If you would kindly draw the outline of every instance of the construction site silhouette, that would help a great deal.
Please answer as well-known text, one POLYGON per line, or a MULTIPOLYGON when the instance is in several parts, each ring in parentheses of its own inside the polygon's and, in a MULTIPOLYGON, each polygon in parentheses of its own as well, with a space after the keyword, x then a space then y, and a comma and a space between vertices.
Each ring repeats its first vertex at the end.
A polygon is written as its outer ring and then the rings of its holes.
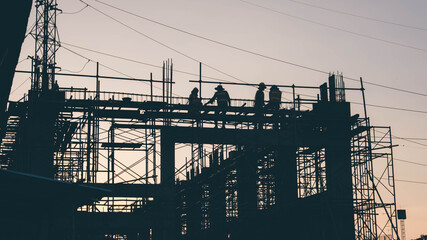
MULTIPOLYGON (((21 21, 13 40, 14 48, 5 59, 11 64, 2 64, 2 102, 0 160, 0 186, 1 192, 0 239, 61 239, 84 240, 105 239, 154 240, 237 239, 337 239, 375 239, 384 234, 385 228, 392 229, 390 239, 398 239, 391 133, 390 127, 372 126, 366 113, 352 115, 346 96, 347 91, 359 92, 364 99, 363 80, 360 88, 345 88, 342 73, 331 73, 321 86, 276 85, 267 83, 248 84, 202 80, 201 70, 199 80, 189 81, 200 85, 187 98, 173 96, 173 66, 171 60, 163 63, 163 79, 117 78, 110 76, 90 75, 56 73, 55 53, 60 46, 55 38, 57 5, 55 0, 36 0, 35 54, 32 58, 32 71, 19 71, 15 69, 27 23, 32 1, 24 1, 27 8, 17 7, 21 21), (149 82, 150 88, 147 94, 100 91, 100 81, 106 78, 149 82), (31 89, 19 101, 7 101, 14 73, 31 75, 31 89), (256 99, 236 99, 225 91, 226 84, 259 87, 256 99), (96 90, 61 87, 59 76, 96 79, 96 90), (207 85, 216 87, 217 92, 213 98, 201 98, 199 92, 207 85), (374 167, 387 178, 389 185, 380 186, 374 174, 374 167), (297 91, 307 88, 317 90, 317 96, 302 98, 297 91), (184 161, 176 156, 180 146, 187 147, 191 153, 184 161), (153 95, 153 86, 161 86, 162 95, 153 95), (138 159, 133 161, 121 161, 119 156, 130 156, 138 159), (270 89, 269 99, 264 99, 263 89, 270 89), (282 92, 290 99, 283 102, 282 92)), ((250 98, 255 95, 255 91, 250 91, 250 98)))

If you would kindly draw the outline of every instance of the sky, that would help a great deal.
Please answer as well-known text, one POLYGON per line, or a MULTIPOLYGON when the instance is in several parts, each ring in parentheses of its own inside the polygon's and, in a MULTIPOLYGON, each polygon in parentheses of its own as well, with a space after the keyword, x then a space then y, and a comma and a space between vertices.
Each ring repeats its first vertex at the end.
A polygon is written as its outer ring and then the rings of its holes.
MULTIPOLYGON (((102 0, 107 3, 143 17, 205 38, 196 37, 117 10, 95 0, 86 0, 90 7, 78 0, 58 0, 58 7, 64 11, 57 18, 59 37, 63 47, 57 51, 57 64, 63 73, 74 73, 95 74, 97 61, 101 63, 100 74, 112 76, 146 78, 152 73, 154 79, 161 79, 161 62, 172 58, 175 70, 196 74, 195 76, 174 72, 174 93, 179 96, 188 96, 192 88, 198 85, 188 81, 197 78, 201 61, 204 79, 215 78, 226 81, 269 84, 318 86, 327 80, 327 74, 321 72, 342 72, 345 77, 356 79, 362 77, 365 82, 367 104, 414 110, 408 111, 368 106, 367 110, 372 125, 392 127, 393 143, 400 146, 394 148, 397 203, 398 209, 407 209, 406 232, 408 240, 427 232, 427 158, 427 106, 427 69, 426 65, 427 55, 427 2, 422 0, 401 1, 393 0, 368 1, 332 0, 317 1, 309 0, 160 0, 153 1, 127 0, 102 0), (140 64, 80 49, 85 48, 145 63, 140 64), (416 93, 409 93, 372 85, 367 82, 416 93), (99 10, 123 23, 121 24, 95 10, 99 10), (412 143, 400 138, 411 138, 412 143)), ((121 82, 103 79, 100 90, 141 93, 149 93, 149 86, 139 82, 121 82)), ((31 85, 27 75, 16 73, 12 89, 11 100, 19 100, 31 85)), ((34 39, 29 35, 24 42, 17 70, 31 70, 30 62, 26 57, 34 54, 34 39)), ((94 80, 57 77, 60 87, 69 86, 95 88, 94 80)), ((236 87, 226 86, 232 98, 253 98, 256 90, 252 87, 240 86, 236 87)), ((347 100, 362 103, 361 92, 347 92, 347 100)), ((213 96, 215 85, 205 84, 202 90, 202 97, 213 96)), ((358 88, 361 83, 345 78, 346 86, 358 88)), ((352 104, 352 113, 364 113, 360 105, 352 104)), ((34 23, 34 7, 29 22, 29 27, 34 23)), ((300 91, 301 94, 317 95, 314 91, 300 91)), ((286 92, 283 97, 292 98, 286 92)))

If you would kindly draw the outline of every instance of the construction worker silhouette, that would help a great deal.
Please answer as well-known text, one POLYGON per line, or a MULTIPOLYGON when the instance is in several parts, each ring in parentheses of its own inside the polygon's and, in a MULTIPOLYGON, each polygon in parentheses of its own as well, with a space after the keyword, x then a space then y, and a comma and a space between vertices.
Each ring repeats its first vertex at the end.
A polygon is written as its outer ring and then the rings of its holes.
MULTIPOLYGON (((216 115, 219 116, 220 115, 224 117, 226 114, 226 108, 230 106, 231 104, 231 100, 228 93, 222 86, 223 85, 219 85, 214 89, 217 90, 214 95, 205 105, 212 103, 216 100, 217 102, 218 110, 216 111, 216 115)), ((226 122, 224 119, 223 121, 222 128, 225 128, 225 124, 226 122)), ((217 118, 215 121, 215 129, 217 126, 217 118)))
POLYGON ((199 90, 197 89, 199 88, 193 88, 190 95, 189 94, 188 102, 189 106, 188 113, 192 115, 196 121, 196 126, 199 127, 200 123, 200 110, 202 105, 201 100, 198 95, 199 90))
POLYGON ((269 94, 269 99, 268 108, 273 110, 277 110, 280 108, 282 93, 276 85, 272 85, 274 86, 271 86, 269 94))
POLYGON ((258 89, 255 96, 254 106, 255 112, 255 118, 256 116, 255 124, 255 128, 257 129, 261 129, 263 128, 263 124, 261 123, 264 111, 264 103, 265 105, 264 98, 264 91, 266 87, 264 83, 262 82, 258 85, 258 89))
POLYGON ((199 113, 200 109, 200 108, 202 105, 201 100, 198 95, 199 90, 197 89, 199 88, 193 88, 193 89, 190 95, 189 96, 188 100, 189 108, 188 112, 192 114, 194 114, 199 113))

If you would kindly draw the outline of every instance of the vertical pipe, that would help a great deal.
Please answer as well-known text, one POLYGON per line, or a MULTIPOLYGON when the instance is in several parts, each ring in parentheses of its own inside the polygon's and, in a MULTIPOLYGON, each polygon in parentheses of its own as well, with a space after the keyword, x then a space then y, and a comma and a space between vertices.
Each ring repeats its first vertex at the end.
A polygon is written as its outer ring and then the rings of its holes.
POLYGON ((162 75, 162 102, 165 102, 165 62, 163 62, 162 75))
POLYGON ((153 101, 153 82, 152 73, 150 73, 150 100, 153 101))
POLYGON ((115 172, 115 168, 114 170, 115 164, 115 147, 114 149, 115 135, 114 127, 115 123, 113 118, 111 128, 111 146, 112 144, 111 153, 111 175, 112 173, 111 180, 112 180, 111 183, 114 184, 115 172))
POLYGON ((154 184, 157 184, 157 177, 156 170, 157 172, 156 168, 157 170, 156 161, 156 154, 157 156, 156 147, 156 131, 157 130, 153 129, 154 133, 153 131, 153 172, 154 184))
MULTIPOLYGON (((108 151, 107 159, 108 163, 107 161, 107 183, 110 183, 110 172, 111 168, 110 167, 111 161, 110 156, 111 152, 111 148, 110 144, 109 145, 107 149, 108 151)), ((109 129, 108 132, 108 143, 110 143, 111 143, 111 129, 109 129)))
POLYGON ((90 158, 91 146, 90 148, 91 142, 90 143, 91 137, 91 110, 89 107, 88 116, 88 122, 87 139, 87 144, 86 148, 87 152, 86 151, 87 157, 87 170, 86 168, 87 174, 87 181, 89 184, 90 180, 90 172, 91 174, 90 167, 90 158))
POLYGON ((295 103, 296 105, 295 100, 295 86, 293 83, 292 87, 293 97, 293 106, 294 110, 296 110, 296 106, 295 103))
POLYGON ((100 100, 100 87, 99 72, 99 62, 97 62, 96 67, 96 100, 100 100))
POLYGON ((172 104, 172 92, 173 94, 172 89, 173 83, 172 85, 173 73, 173 64, 171 59, 171 69, 170 74, 171 72, 170 81, 170 86, 171 84, 170 88, 171 92, 170 90, 170 95, 171 101, 170 101, 172 104))
POLYGON ((186 180, 190 180, 188 178, 188 159, 189 158, 185 157, 185 171, 186 175, 185 173, 186 177, 186 180))
POLYGON ((365 119, 367 118, 367 112, 365 98, 365 94, 364 90, 366 89, 364 89, 362 77, 360 77, 360 81, 362 94, 363 102, 364 111, 365 119))
POLYGON ((145 171, 146 171, 145 175, 146 179, 146 184, 148 184, 148 176, 149 170, 148 172, 149 166, 149 161, 148 150, 149 152, 148 145, 148 130, 149 129, 145 128, 145 150, 146 154, 145 158, 146 162, 146 166, 145 171))
POLYGON ((199 62, 199 96, 201 100, 202 98, 202 64, 203 63, 199 62))

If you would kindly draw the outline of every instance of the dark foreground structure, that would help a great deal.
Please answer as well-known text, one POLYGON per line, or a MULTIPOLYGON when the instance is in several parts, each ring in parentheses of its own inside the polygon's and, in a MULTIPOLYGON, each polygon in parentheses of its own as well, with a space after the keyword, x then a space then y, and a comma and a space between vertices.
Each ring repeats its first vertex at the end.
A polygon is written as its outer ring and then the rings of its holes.
MULTIPOLYGON (((100 91, 100 80, 107 76, 69 75, 55 73, 55 53, 57 49, 55 34, 56 0, 36 0, 37 21, 35 34, 36 48, 31 74, 32 88, 20 101, 9 102, 1 128, 0 165, 0 185, 2 190, 0 223, 2 228, 0 239, 152 239, 156 240, 191 239, 377 239, 383 237, 398 239, 391 133, 389 127, 376 127, 371 125, 367 116, 351 115, 350 104, 345 98, 345 91, 359 91, 363 94, 363 86, 359 89, 345 88, 342 75, 330 75, 327 83, 319 87, 297 86, 279 86, 292 89, 292 101, 283 102, 280 110, 266 108, 262 115, 255 111, 251 100, 233 99, 231 107, 202 106, 196 111, 190 109, 185 98, 172 97, 172 66, 164 63, 163 80, 138 79, 150 83, 151 94, 136 94, 100 91), (98 83, 96 91, 72 88, 61 88, 55 83, 59 77, 94 77, 98 83), (318 96, 311 99, 301 99, 297 91, 308 88, 317 90, 318 96), (154 84, 161 84, 163 95, 155 96, 152 90, 154 84), (217 128, 217 122, 222 122, 225 128, 217 128), (227 114, 217 114, 224 109, 227 114)), ((199 89, 205 83, 200 76, 199 89)))

